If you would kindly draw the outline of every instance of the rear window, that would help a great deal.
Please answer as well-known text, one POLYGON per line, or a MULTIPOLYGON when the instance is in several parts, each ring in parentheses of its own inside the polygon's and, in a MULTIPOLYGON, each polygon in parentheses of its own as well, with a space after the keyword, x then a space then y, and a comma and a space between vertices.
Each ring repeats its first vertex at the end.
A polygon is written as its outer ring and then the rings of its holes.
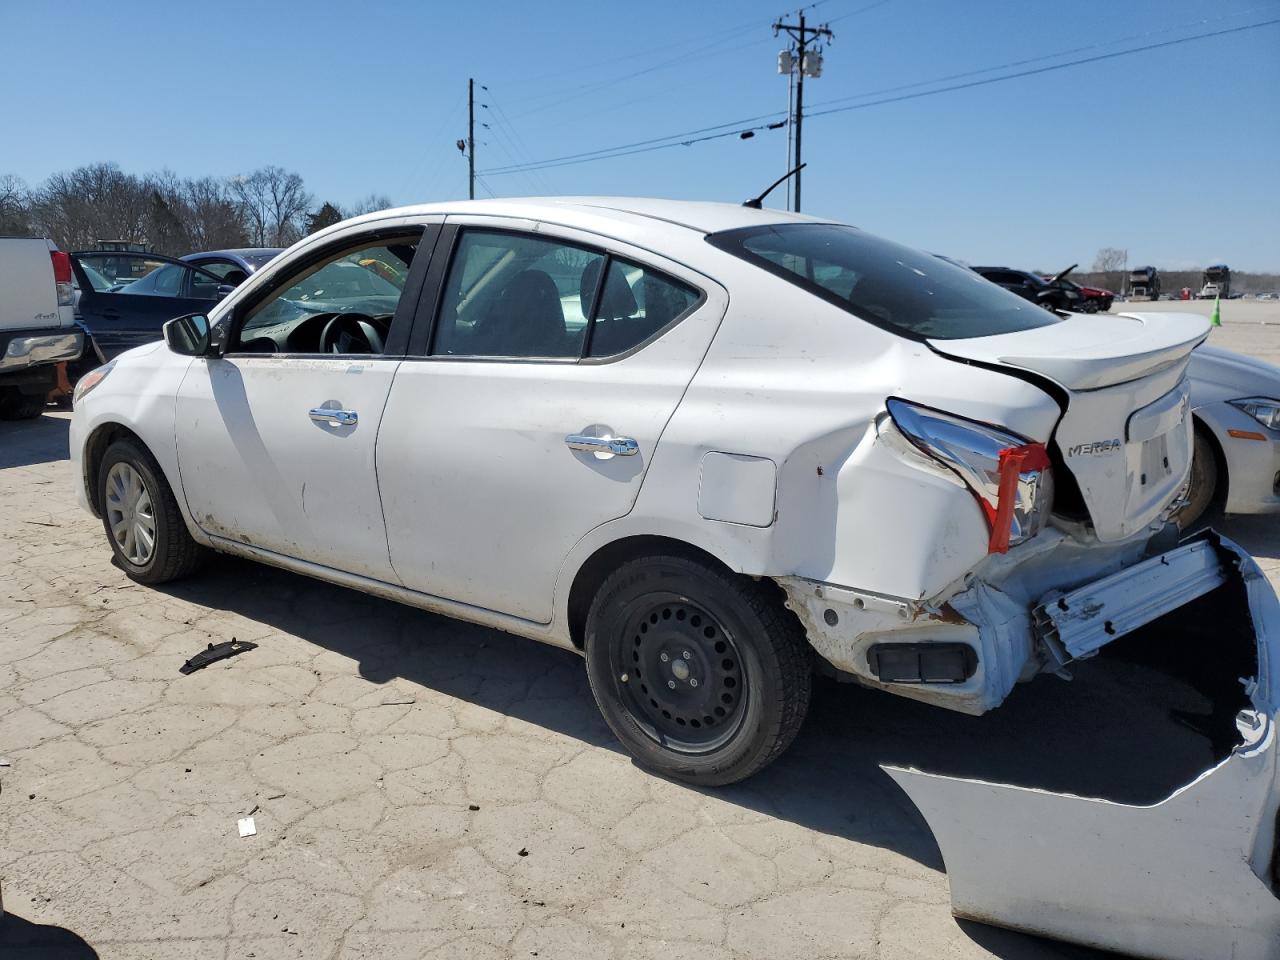
POLYGON ((727 231, 707 237, 713 245, 775 274, 873 324, 913 339, 958 339, 988 336, 1045 326, 1060 321, 1056 315, 949 261, 865 233, 853 227, 830 224, 782 224, 727 231))

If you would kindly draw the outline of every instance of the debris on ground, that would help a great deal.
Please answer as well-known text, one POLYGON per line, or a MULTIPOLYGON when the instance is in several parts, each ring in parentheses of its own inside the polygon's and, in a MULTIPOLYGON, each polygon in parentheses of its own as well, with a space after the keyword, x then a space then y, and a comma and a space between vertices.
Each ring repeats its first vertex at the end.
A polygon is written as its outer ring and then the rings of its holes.
POLYGON ((527 857, 529 854, 528 848, 522 847, 518 852, 518 856, 523 857, 527 857))
POLYGON ((237 824, 240 838, 244 838, 256 835, 257 834, 255 819, 251 816, 239 819, 237 824))
POLYGON ((468 809, 473 812, 479 811, 481 807, 477 804, 469 804, 468 809))
POLYGON ((410 697, 404 698, 382 701, 380 705, 384 706, 403 705, 411 705, 416 703, 416 697, 410 697))
POLYGON ((256 648, 257 644, 246 641, 239 641, 233 636, 232 640, 218 644, 209 644, 207 648, 186 661, 180 669, 181 674, 188 675, 214 662, 231 657, 256 648))

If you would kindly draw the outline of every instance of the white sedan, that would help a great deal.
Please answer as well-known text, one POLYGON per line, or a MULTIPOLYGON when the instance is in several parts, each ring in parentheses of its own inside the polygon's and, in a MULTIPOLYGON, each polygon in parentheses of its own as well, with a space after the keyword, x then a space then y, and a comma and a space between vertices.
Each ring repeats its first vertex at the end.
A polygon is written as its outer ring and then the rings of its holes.
MULTIPOLYGON (((1213 880, 1227 897, 1250 896, 1254 914, 1231 919, 1236 956, 1273 957, 1280 915, 1255 896, 1274 855, 1277 691, 1268 668, 1280 659, 1275 598, 1249 558, 1212 534, 1178 543, 1174 515, 1193 455, 1186 365, 1209 329, 1204 318, 1165 314, 1059 317, 944 261, 834 222, 723 204, 593 198, 436 204, 370 214, 314 234, 272 261, 213 309, 168 323, 164 342, 133 349, 79 382, 70 439, 82 503, 100 518, 121 569, 140 583, 157 583, 193 573, 208 550, 235 554, 582 652, 597 704, 621 742, 648 769, 699 785, 728 784, 759 771, 790 744, 807 713, 813 669, 975 716, 998 706, 1020 681, 1068 673, 1130 633, 1125 658, 1147 658, 1182 684, 1216 680, 1230 729, 1211 732, 1231 758, 1204 775, 1194 808, 1170 811, 1182 832, 1136 832, 1120 802, 1076 813, 1077 796, 1033 817, 1047 824, 1021 859, 1060 867, 1022 874, 1012 891, 965 888, 964 854, 939 832, 957 900, 969 914, 1086 942, 1132 945, 1131 930, 1179 918, 1142 951, 1160 957, 1221 954, 1220 943, 1187 934, 1188 917, 1219 910, 1192 871, 1177 872, 1127 928, 1113 908, 1151 873, 1138 854, 1195 858, 1208 843, 1225 863, 1213 880), (1166 664, 1168 637, 1204 609, 1242 625, 1181 664, 1166 664), (1083 817, 1103 850, 1130 837, 1131 858, 1085 880, 1072 837, 1047 827, 1083 817), (1220 823, 1243 823, 1224 848, 1220 823)), ((958 835, 999 827, 981 819, 1028 792, 987 783, 999 802, 967 803, 973 780, 894 772, 926 810, 939 783, 962 794, 940 805, 952 819, 977 810, 958 835)))
POLYGON ((1196 349, 1187 373, 1190 381, 1195 445, 1191 480, 1185 508, 1177 515, 1180 524, 1188 528, 1217 514, 1260 514, 1280 511, 1280 369, 1266 362, 1205 344, 1196 349))

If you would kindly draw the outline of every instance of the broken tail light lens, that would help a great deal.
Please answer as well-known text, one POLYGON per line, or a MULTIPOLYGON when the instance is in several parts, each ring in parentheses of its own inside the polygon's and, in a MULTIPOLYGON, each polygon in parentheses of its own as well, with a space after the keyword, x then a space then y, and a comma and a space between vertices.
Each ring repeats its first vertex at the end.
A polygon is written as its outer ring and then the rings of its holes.
POLYGON ((998 428, 895 398, 889 398, 886 406, 898 429, 921 451, 957 474, 972 491, 987 521, 990 533, 989 548, 990 553, 1003 553, 1042 530, 1052 504, 1052 471, 1045 447, 998 428))

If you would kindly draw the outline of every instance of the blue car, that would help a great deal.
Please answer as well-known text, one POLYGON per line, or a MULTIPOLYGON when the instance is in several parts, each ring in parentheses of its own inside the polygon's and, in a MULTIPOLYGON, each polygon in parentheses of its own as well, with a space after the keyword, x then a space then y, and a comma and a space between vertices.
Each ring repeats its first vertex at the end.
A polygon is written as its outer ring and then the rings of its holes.
POLYGON ((149 253, 118 251, 84 251, 71 254, 78 295, 76 301, 77 318, 85 333, 85 349, 81 360, 69 372, 71 379, 135 346, 160 339, 163 324, 176 316, 206 311, 280 251, 270 247, 192 253, 180 259, 149 253))
POLYGON ((238 285, 280 253, 283 248, 240 248, 187 254, 180 258, 183 262, 195 265, 222 278, 224 282, 234 286, 238 285))

